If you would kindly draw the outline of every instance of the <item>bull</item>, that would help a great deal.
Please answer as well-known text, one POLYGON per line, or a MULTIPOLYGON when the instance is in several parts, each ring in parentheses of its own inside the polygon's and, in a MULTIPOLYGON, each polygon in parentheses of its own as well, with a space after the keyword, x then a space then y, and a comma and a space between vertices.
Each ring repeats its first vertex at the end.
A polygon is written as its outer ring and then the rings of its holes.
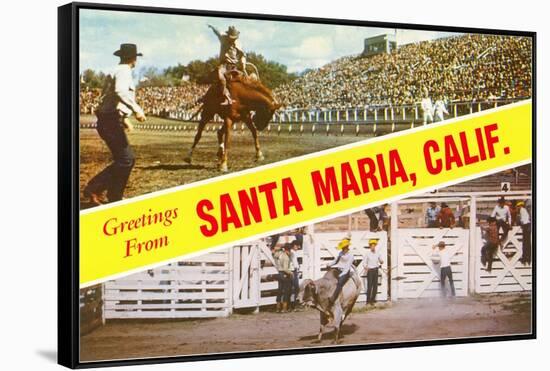
POLYGON ((362 288, 361 280, 353 268, 351 271, 350 277, 342 289, 340 294, 332 306, 330 305, 329 300, 335 290, 337 283, 339 271, 335 269, 329 269, 322 278, 314 281, 310 279, 304 280, 300 288, 300 292, 298 298, 301 304, 315 308, 320 312, 320 328, 317 341, 321 342, 323 334, 327 328, 334 327, 334 338, 333 343, 336 344, 339 342, 341 326, 349 316, 358 297, 362 288), (332 322, 332 327, 329 323, 332 322))

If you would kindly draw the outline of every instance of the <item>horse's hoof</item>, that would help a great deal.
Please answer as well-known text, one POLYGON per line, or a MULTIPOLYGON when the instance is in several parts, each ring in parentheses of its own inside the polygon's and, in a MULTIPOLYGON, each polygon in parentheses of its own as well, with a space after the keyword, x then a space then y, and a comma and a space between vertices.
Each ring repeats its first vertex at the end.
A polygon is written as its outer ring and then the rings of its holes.
POLYGON ((266 160, 264 159, 266 158, 262 155, 258 156, 256 156, 256 161, 259 162, 266 160))
POLYGON ((223 172, 228 172, 228 168, 227 164, 221 164, 219 168, 220 171, 223 172))
POLYGON ((184 160, 187 164, 191 164, 192 160, 191 157, 185 157, 184 160))

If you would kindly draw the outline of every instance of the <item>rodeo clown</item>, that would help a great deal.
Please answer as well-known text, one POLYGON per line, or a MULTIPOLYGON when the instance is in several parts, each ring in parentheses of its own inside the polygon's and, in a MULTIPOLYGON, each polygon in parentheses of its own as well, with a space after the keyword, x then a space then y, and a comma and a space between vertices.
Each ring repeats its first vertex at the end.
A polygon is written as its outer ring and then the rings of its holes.
POLYGON ((137 52, 137 46, 133 44, 121 44, 119 50, 115 51, 114 55, 120 57, 120 63, 116 66, 112 75, 107 78, 103 91, 103 97, 97 111, 97 130, 100 136, 105 142, 112 154, 113 162, 89 181, 84 191, 84 196, 88 198, 91 205, 101 205, 101 194, 106 190, 109 203, 121 200, 130 174, 135 162, 135 158, 124 129, 131 130, 132 126, 127 118, 133 114, 140 123, 146 120, 143 110, 137 103, 135 99, 135 88, 132 76, 132 70, 136 65, 138 56, 143 56, 137 52))
POLYGON ((225 100, 221 105, 230 105, 233 101, 227 86, 227 82, 225 77, 225 73, 233 68, 240 67, 245 75, 247 75, 246 68, 246 57, 238 41, 238 39, 240 32, 233 26, 229 27, 225 34, 221 34, 214 26, 208 25, 219 39, 221 46, 220 44, 219 64, 217 70, 219 82, 220 82, 225 100))
POLYGON ((329 305, 332 306, 338 297, 343 287, 349 279, 354 260, 354 256, 350 251, 351 237, 346 237, 338 244, 337 248, 341 250, 337 258, 332 262, 327 265, 327 267, 335 269, 339 271, 338 280, 336 288, 332 296, 329 300, 329 305))

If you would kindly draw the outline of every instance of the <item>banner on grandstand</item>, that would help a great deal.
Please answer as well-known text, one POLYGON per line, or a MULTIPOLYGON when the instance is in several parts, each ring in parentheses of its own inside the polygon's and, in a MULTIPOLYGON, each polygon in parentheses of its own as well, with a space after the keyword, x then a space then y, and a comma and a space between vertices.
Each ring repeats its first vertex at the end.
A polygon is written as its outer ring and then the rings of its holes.
POLYGON ((522 102, 382 137, 366 140, 255 168, 189 184, 82 211, 80 217, 80 286, 84 287, 148 268, 280 231, 345 214, 428 190, 531 162, 531 100, 522 102))

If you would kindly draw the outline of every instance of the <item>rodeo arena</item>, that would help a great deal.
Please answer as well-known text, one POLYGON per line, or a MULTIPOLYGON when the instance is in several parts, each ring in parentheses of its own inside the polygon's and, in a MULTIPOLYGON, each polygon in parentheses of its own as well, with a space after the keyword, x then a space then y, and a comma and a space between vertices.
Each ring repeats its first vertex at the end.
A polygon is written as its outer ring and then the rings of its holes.
MULTIPOLYGON (((343 344, 357 344, 526 333, 530 331, 532 275, 531 242, 532 173, 529 164, 416 196, 155 268, 80 290, 80 307, 82 360, 108 359, 113 355, 131 357, 307 347, 336 341, 343 344), (343 240, 349 247, 358 284, 358 296, 347 309, 342 298, 341 313, 328 313, 318 301, 322 293, 319 284, 341 252, 343 240), (367 297, 367 270, 363 260, 371 253, 371 244, 379 257, 375 292, 367 297), (450 261, 451 279, 442 279, 442 260, 438 253, 441 242, 450 261), (280 260, 286 250, 289 254, 291 275, 285 283, 280 260)), ((309 71, 272 91, 282 105, 259 135, 266 163, 497 107, 531 98, 531 47, 529 38, 483 35, 463 35, 404 45, 392 44, 391 34, 376 38, 387 46, 373 53, 366 38, 364 51, 309 71), (425 98, 435 103, 431 112, 424 105, 425 98)), ((156 155, 142 155, 146 164, 139 166, 139 156, 128 191, 133 196, 219 174, 215 166, 216 134, 223 122, 216 116, 206 125, 203 145, 196 148, 192 165, 165 164, 163 149, 176 153, 181 163, 198 127, 197 100, 209 87, 189 82, 176 86, 148 86, 137 89, 136 98, 150 120, 135 124, 129 139, 142 147, 158 145, 156 155), (156 169, 176 179, 162 183, 146 183, 156 169), (175 174, 196 171, 197 177, 175 174)), ((90 143, 95 139, 94 116, 102 91, 84 88, 81 92, 82 177, 92 172, 86 167, 92 155, 84 151, 106 152, 90 143)), ((246 125, 234 122, 229 169, 238 170, 258 165, 252 160, 239 167, 238 147, 254 147, 246 125)), ((107 155, 94 157, 107 160, 107 155)))

